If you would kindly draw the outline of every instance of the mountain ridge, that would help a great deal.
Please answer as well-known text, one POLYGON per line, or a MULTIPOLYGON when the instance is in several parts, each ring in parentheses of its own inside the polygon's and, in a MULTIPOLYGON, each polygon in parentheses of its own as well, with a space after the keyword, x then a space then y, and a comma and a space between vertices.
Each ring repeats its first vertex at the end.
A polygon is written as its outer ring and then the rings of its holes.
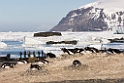
POLYGON ((113 27, 124 26, 124 10, 122 5, 122 1, 124 4, 124 1, 122 0, 118 0, 118 3, 117 0, 99 0, 101 1, 92 2, 94 3, 87 4, 76 9, 69 12, 66 16, 67 17, 62 18, 60 22, 49 31, 101 31, 111 29, 113 29, 113 27), (115 5, 115 8, 112 8, 114 7, 115 5), (111 7, 112 5, 113 7, 111 7), (122 6, 122 8, 120 7, 122 6))

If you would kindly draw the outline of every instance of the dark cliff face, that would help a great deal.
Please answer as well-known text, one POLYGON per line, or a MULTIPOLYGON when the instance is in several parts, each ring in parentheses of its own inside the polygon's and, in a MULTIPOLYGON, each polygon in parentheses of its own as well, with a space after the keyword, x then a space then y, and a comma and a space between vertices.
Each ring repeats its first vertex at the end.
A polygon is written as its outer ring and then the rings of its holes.
POLYGON ((100 31, 107 30, 107 24, 104 20, 105 17, 106 19, 105 13, 104 15, 103 9, 96 8, 96 9, 94 10, 99 11, 99 17, 98 15, 96 19, 95 14, 96 13, 91 13, 91 12, 93 8, 94 7, 87 7, 89 8, 85 8, 74 10, 68 13, 66 17, 61 20, 58 24, 59 25, 57 25, 50 30, 51 31, 100 31))

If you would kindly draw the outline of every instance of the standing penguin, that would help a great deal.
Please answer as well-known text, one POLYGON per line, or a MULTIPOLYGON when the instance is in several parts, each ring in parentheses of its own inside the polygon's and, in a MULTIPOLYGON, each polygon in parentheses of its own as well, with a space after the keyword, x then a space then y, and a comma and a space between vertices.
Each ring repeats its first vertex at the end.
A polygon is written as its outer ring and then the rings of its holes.
POLYGON ((28 58, 30 58, 30 51, 28 51, 28 58))
POLYGON ((36 56, 36 52, 34 50, 33 55, 35 58, 36 56))
POLYGON ((38 56, 40 59, 40 51, 38 51, 38 56))
POLYGON ((26 59, 26 51, 24 51, 24 59, 26 59))
POLYGON ((20 52, 20 61, 22 58, 22 52, 20 52))

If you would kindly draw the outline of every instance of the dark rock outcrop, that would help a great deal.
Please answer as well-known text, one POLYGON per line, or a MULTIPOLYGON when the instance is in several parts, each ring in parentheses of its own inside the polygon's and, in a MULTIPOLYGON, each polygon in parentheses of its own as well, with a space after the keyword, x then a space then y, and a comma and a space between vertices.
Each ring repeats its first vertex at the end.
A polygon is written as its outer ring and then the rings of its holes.
POLYGON ((57 42, 53 41, 49 41, 45 43, 47 44, 71 44, 76 45, 78 41, 74 40, 70 41, 59 41, 57 42))
POLYGON ((43 37, 52 36, 57 35, 55 36, 59 36, 63 35, 59 32, 37 32, 39 33, 34 33, 34 37, 43 37))

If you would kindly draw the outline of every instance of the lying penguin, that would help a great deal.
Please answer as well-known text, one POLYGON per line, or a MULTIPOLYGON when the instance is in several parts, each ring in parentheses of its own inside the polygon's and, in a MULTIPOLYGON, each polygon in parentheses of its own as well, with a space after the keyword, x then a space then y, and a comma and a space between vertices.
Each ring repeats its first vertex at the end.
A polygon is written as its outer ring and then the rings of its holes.
POLYGON ((14 68, 14 64, 12 63, 3 63, 1 66, 1 68, 5 68, 9 69, 10 68, 14 68))
POLYGON ((80 66, 81 64, 82 63, 78 60, 74 60, 73 62, 73 66, 80 66))
POLYGON ((31 62, 30 69, 33 70, 41 70, 41 67, 37 64, 32 64, 31 62))

